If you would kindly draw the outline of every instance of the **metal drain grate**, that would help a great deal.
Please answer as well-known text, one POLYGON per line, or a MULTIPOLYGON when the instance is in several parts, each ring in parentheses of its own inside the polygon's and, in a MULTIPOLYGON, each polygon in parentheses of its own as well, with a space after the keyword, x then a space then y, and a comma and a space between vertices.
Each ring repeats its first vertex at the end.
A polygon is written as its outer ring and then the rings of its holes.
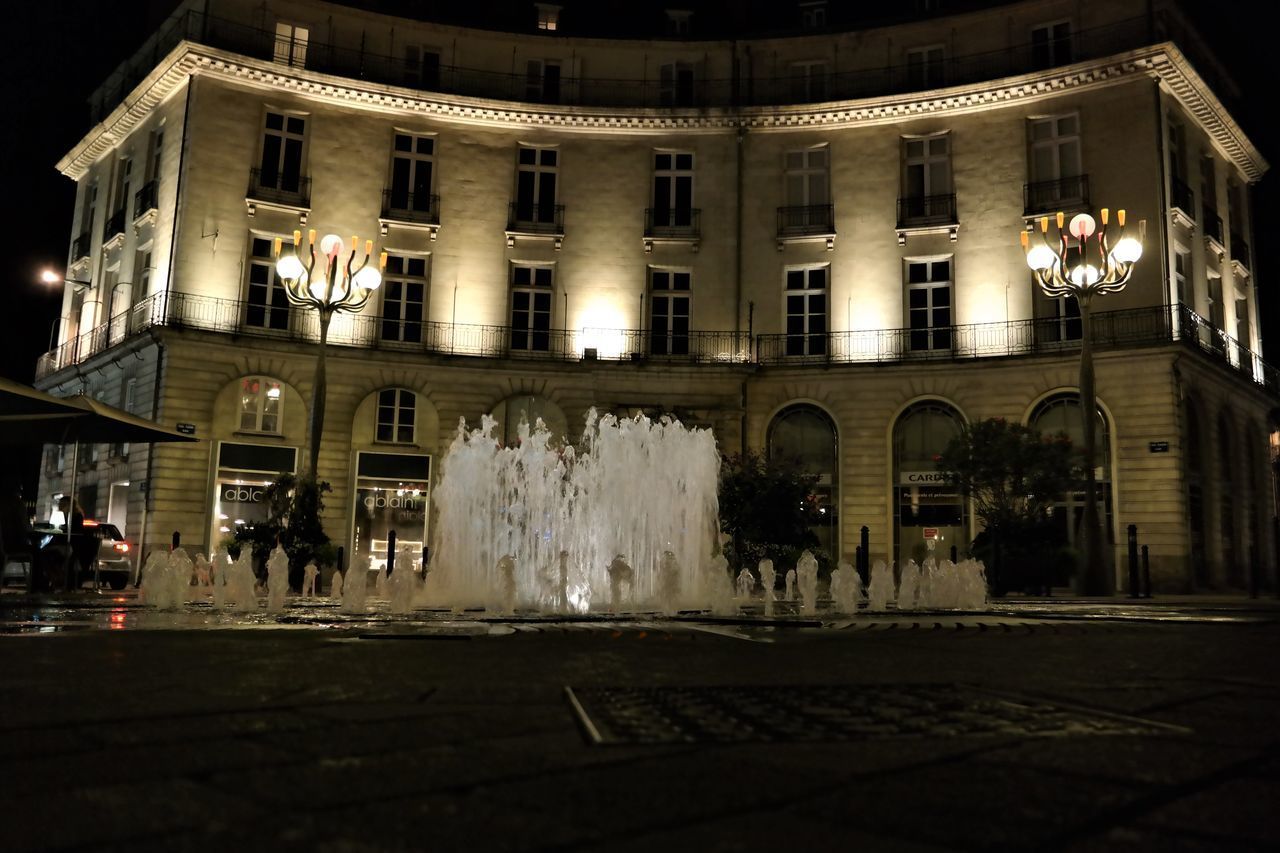
POLYGON ((628 744, 857 741, 966 736, 1052 736, 1181 733, 1186 729, 1144 720, 953 684, 916 685, 830 685, 679 687, 566 688, 566 694, 589 738, 598 744, 628 744))

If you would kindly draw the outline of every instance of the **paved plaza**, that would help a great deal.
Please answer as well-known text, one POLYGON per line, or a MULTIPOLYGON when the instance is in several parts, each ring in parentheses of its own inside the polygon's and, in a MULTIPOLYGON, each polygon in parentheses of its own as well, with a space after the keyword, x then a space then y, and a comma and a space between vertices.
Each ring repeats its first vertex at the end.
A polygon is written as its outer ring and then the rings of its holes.
POLYGON ((1280 802, 1280 677, 1276 664, 1280 611, 1274 600, 1211 599, 1010 601, 981 614, 930 613, 726 619, 688 618, 491 619, 480 613, 346 616, 323 601, 295 601, 282 613, 235 616, 193 604, 176 613, 156 613, 127 594, 35 599, 9 593, 0 598, 0 771, 5 781, 0 850, 701 850, 1274 850, 1280 838, 1274 803, 1280 802))

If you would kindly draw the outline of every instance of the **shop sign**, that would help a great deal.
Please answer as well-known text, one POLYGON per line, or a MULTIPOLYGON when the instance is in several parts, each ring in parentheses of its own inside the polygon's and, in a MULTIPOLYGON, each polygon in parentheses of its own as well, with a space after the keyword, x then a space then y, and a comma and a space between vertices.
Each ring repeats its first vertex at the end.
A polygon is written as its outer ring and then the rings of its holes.
POLYGON ((939 537, 939 528, 933 527, 925 527, 923 530, 923 538, 927 540, 937 540, 939 537))
POLYGON ((1152 442, 1149 442, 1149 452, 1154 453, 1167 453, 1169 450, 1169 443, 1166 441, 1156 441, 1152 442))
POLYGON ((899 473, 899 485, 947 485, 947 480, 943 473, 936 471, 904 471, 899 473))

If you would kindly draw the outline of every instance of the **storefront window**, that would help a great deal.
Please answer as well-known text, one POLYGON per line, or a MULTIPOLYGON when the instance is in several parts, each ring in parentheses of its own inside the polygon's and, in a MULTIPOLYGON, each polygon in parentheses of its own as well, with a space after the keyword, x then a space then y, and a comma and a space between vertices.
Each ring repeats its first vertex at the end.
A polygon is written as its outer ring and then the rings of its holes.
POLYGON ((405 547, 410 548, 419 560, 427 541, 429 506, 430 457, 426 455, 360 452, 357 463, 357 480, 352 509, 353 525, 353 556, 369 556, 371 572, 385 567, 390 531, 396 531, 396 552, 405 547))
MULTIPOLYGON (((1048 398, 1039 405, 1031 416, 1029 425, 1046 437, 1065 433, 1079 452, 1083 453, 1084 431, 1078 394, 1065 394, 1048 398)), ((1100 506, 1107 543, 1114 542, 1113 508, 1112 503, 1110 429, 1105 415, 1099 407, 1097 412, 1095 470, 1100 506)), ((1053 515, 1064 542, 1074 547, 1078 538, 1079 526, 1083 516, 1084 490, 1067 494, 1054 506, 1053 515)))
POLYGON ((768 451, 771 459, 796 459, 804 471, 819 478, 813 496, 822 520, 813 529, 823 551, 833 558, 838 557, 838 469, 837 462, 838 438, 834 423, 824 411, 812 405, 797 405, 785 409, 776 416, 769 428, 768 451))
POLYGON ((899 417, 894 430, 894 510, 895 522, 894 555, 899 562, 911 559, 919 563, 931 556, 939 560, 950 557, 950 548, 955 545, 958 555, 967 552, 969 540, 966 505, 962 497, 937 469, 937 459, 961 430, 962 420, 956 409, 939 402, 928 402, 912 406, 899 417))
POLYGON ((213 505, 214 509, 209 551, 228 544, 239 529, 253 526, 266 520, 269 512, 264 490, 283 473, 293 473, 296 469, 297 447, 221 442, 218 447, 213 505))

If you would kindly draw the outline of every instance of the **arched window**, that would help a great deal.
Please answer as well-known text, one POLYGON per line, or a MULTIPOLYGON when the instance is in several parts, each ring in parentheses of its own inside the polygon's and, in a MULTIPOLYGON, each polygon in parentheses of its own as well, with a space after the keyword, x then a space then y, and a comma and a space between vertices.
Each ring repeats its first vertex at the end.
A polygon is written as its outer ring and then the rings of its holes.
POLYGON ((893 436, 894 508, 894 557, 900 561, 911 559, 921 562, 931 554, 938 559, 948 557, 953 544, 960 551, 966 550, 969 541, 965 502, 953 486, 947 484, 937 469, 937 459, 961 430, 964 419, 953 407, 939 401, 924 401, 907 408, 895 422, 893 436))
POLYGON ((392 388, 379 391, 376 418, 375 440, 379 442, 387 442, 411 444, 415 442, 416 418, 416 395, 409 390, 392 388))
POLYGON ((281 381, 261 376, 248 376, 240 380, 240 409, 239 430, 244 431, 278 434, 282 431, 283 390, 281 381))
MULTIPOLYGON (((1047 437, 1066 433, 1077 453, 1084 453, 1084 427, 1078 394, 1070 393, 1048 397, 1036 407, 1029 420, 1029 425, 1047 437)), ((1111 453, 1110 426, 1100 406, 1096 413, 1097 421, 1095 431, 1095 471, 1103 525, 1107 543, 1114 543, 1113 504, 1111 481, 1111 453)), ((1078 532, 1083 513, 1084 490, 1067 495, 1055 505, 1054 516, 1062 528, 1067 542, 1074 546, 1078 539, 1078 532)))
POLYGON ((826 412, 816 406, 802 404, 789 407, 778 413, 768 427, 767 450, 770 459, 795 459, 804 471, 819 478, 813 494, 822 521, 813 528, 821 548, 831 557, 837 557, 838 539, 838 436, 834 422, 826 412))
POLYGON ((502 401, 490 413, 498 422, 496 437, 505 446, 515 446, 519 440, 519 427, 522 422, 527 422, 531 430, 541 418, 555 443, 566 437, 567 421, 562 411, 555 403, 544 397, 528 394, 521 394, 510 397, 502 401))
POLYGON ((1243 586, 1243 576, 1238 558, 1236 516, 1237 486, 1235 472, 1236 464, 1235 443, 1237 438, 1227 411, 1221 411, 1218 417, 1218 430, 1217 443, 1219 450, 1219 526, 1222 564, 1225 580, 1232 586, 1243 586))

